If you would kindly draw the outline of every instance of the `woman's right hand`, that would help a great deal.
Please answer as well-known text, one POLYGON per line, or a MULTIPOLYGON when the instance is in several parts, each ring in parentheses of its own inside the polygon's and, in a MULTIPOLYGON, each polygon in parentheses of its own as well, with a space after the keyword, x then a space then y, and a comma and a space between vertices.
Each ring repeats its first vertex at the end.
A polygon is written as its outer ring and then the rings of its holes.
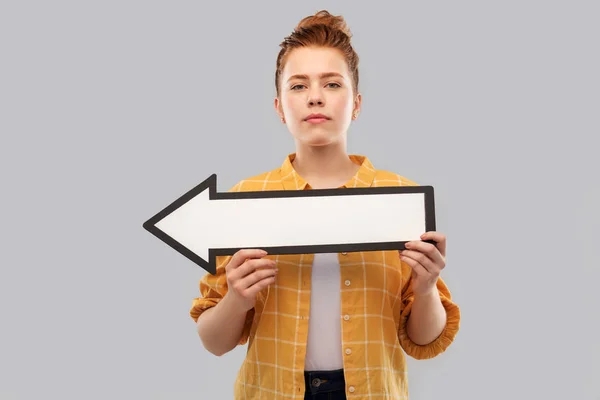
POLYGON ((263 258, 268 253, 259 249, 242 249, 234 254, 225 268, 228 287, 227 295, 239 306, 241 311, 248 311, 254 307, 258 293, 269 285, 275 282, 275 277, 277 273, 276 262, 272 260, 263 258))

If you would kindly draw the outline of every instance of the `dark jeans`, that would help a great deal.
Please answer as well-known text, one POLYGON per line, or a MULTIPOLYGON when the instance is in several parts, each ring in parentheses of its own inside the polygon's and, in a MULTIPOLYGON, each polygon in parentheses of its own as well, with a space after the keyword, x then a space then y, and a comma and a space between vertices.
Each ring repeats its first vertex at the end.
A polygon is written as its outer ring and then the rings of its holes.
POLYGON ((345 389, 345 383, 343 369, 328 371, 305 371, 305 400, 346 400, 345 389))

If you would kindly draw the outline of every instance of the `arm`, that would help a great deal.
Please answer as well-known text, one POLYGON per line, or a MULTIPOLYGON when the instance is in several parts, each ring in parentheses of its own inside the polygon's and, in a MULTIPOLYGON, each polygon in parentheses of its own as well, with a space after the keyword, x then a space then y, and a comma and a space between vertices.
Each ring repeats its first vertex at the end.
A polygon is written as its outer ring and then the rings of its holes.
POLYGON ((425 345, 430 343, 440 336, 446 324, 447 315, 440 298, 439 291, 436 289, 428 293, 420 294, 415 295, 413 302, 411 312, 407 324, 407 334, 412 341, 419 345, 425 345))
POLYGON ((201 291, 204 296, 195 300, 191 313, 196 322, 197 332, 205 348, 213 354, 220 356, 230 351, 238 344, 242 344, 247 339, 253 317, 257 294, 274 282, 277 270, 275 261, 265 258, 266 252, 254 249, 245 249, 237 252, 231 257, 221 258, 215 275, 207 274, 201 281, 201 291))
POLYGON ((205 348, 213 354, 220 356, 232 350, 240 341, 248 312, 241 309, 237 303, 233 301, 230 295, 226 294, 220 302, 215 306, 203 312, 197 320, 197 332, 205 348))
POLYGON ((451 344, 459 329, 460 317, 460 311, 457 305, 452 301, 450 292, 441 278, 440 273, 445 266, 446 239, 444 235, 436 232, 429 232, 421 236, 422 240, 433 240, 437 245, 415 241, 406 243, 406 250, 400 252, 402 273, 406 278, 403 284, 402 295, 403 309, 398 333, 401 345, 408 354, 417 359, 426 359, 434 357, 444 351, 451 344))

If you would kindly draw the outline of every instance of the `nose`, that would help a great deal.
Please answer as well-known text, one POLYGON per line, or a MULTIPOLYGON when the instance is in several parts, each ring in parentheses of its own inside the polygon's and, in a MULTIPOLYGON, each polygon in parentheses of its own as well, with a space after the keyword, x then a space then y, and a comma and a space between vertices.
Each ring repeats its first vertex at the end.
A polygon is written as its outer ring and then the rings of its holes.
POLYGON ((324 104, 324 101, 321 94, 322 93, 317 90, 311 90, 308 96, 308 102, 309 106, 319 105, 320 106, 324 104))

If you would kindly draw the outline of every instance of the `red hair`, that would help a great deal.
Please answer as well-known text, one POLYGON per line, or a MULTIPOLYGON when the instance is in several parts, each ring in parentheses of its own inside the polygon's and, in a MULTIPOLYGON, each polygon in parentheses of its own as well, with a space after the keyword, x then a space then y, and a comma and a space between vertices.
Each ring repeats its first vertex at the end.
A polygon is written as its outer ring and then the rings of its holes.
POLYGON ((304 18, 299 22, 295 29, 290 35, 286 37, 280 45, 281 49, 278 55, 276 64, 275 81, 277 96, 280 97, 280 83, 282 72, 286 62, 286 58, 294 48, 313 46, 333 48, 339 50, 346 60, 353 82, 353 89, 354 93, 358 92, 359 75, 358 70, 359 58, 351 44, 351 39, 352 35, 343 17, 341 16, 334 16, 324 9, 315 14, 304 18))

